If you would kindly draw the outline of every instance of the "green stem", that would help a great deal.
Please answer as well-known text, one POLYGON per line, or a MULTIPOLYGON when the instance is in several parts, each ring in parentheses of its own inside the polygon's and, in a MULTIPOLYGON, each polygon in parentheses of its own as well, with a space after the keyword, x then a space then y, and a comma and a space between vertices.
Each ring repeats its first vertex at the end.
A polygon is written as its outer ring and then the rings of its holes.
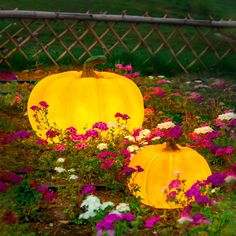
POLYGON ((98 64, 104 64, 106 61, 106 57, 102 55, 98 56, 94 56, 89 58, 84 62, 82 72, 81 78, 89 77, 93 77, 98 78, 98 77, 94 70, 94 66, 98 64))

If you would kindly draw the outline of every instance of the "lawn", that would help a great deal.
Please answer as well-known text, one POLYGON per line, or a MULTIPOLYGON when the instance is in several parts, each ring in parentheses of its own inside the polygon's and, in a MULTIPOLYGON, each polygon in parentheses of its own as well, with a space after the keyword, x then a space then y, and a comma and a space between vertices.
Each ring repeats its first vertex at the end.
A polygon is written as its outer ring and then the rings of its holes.
MULTIPOLYGON (((155 76, 142 76, 129 65, 116 65, 104 69, 125 76, 139 87, 144 101, 144 119, 142 125, 133 131, 127 128, 131 117, 117 111, 113 125, 97 120, 94 125, 78 133, 72 126, 66 131, 62 130, 55 124, 51 124, 46 112, 50 112, 46 99, 30 108, 30 112, 34 111, 36 116, 41 114, 39 124, 49 130, 43 139, 36 135, 28 121, 27 101, 37 82, 46 76, 60 71, 63 69, 29 71, 17 72, 18 80, 1 84, 0 130, 1 138, 0 193, 0 227, 1 235, 66 235, 70 234, 85 235, 95 234, 100 235, 144 235, 235 235, 235 185, 236 181, 235 152, 235 86, 234 78, 225 76, 213 77, 206 75, 167 77, 163 75, 155 76), (167 169, 171 164, 167 151, 160 151, 165 169, 157 164, 144 168, 145 161, 151 157, 156 158, 156 154, 150 151, 144 154, 151 146, 170 142, 191 148, 191 154, 183 154, 182 164, 176 169, 167 169), (149 172, 158 185, 170 175, 172 180, 163 187, 163 191, 152 192, 152 188, 140 197, 138 193, 144 190, 137 184, 131 187, 130 183, 135 180, 135 176, 147 173, 145 185, 145 189, 150 187, 152 182, 148 177, 149 172), (143 199, 164 194, 166 209, 144 203, 143 199), (196 177, 203 167, 202 161, 210 168, 211 172, 205 171, 205 177, 186 190, 185 185, 189 180, 196 177), (140 164, 131 167, 131 162, 141 155, 140 164), (195 155, 201 155, 199 165, 194 162, 195 155), (20 83, 21 80, 31 80, 31 83, 20 83), (184 165, 184 159, 193 164, 184 165), (192 174, 184 174, 190 170, 192 174)), ((182 152, 171 149, 171 153, 182 152)))

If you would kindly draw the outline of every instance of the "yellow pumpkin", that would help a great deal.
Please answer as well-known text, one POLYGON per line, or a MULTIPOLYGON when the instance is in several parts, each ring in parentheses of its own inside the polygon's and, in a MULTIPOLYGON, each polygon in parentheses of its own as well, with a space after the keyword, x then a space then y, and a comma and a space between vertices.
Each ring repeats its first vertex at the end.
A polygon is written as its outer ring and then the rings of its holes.
POLYGON ((40 101, 44 101, 49 105, 47 109, 48 109, 47 119, 50 124, 56 124, 56 127, 63 130, 72 126, 76 128, 79 133, 84 132, 84 128, 90 128, 96 122, 116 122, 115 114, 118 112, 129 115, 130 118, 127 122, 127 128, 130 130, 141 127, 144 116, 144 108, 142 95, 136 84, 131 80, 123 76, 108 72, 98 72, 93 71, 93 67, 97 64, 104 63, 106 58, 103 56, 96 56, 88 59, 84 64, 82 71, 71 71, 54 74, 46 77, 38 82, 33 89, 28 99, 27 110, 30 123, 32 127, 40 137, 45 138, 45 134, 48 129, 39 128, 38 123, 34 116, 35 112, 30 109, 33 106, 38 105, 40 101))
POLYGON ((141 202, 147 205, 157 208, 163 208, 170 209, 183 207, 178 204, 170 204, 166 202, 166 195, 163 190, 169 185, 172 180, 177 179, 174 175, 175 171, 180 173, 180 179, 186 180, 185 185, 185 190, 189 189, 197 180, 205 180, 211 173, 210 167, 204 158, 196 151, 188 147, 183 147, 169 142, 165 144, 150 145, 143 148, 135 155, 131 159, 129 166, 134 168, 138 165, 142 167, 145 170, 143 172, 133 173, 128 185, 131 190, 135 184, 139 187, 139 191, 133 193, 136 197, 141 197, 141 202))

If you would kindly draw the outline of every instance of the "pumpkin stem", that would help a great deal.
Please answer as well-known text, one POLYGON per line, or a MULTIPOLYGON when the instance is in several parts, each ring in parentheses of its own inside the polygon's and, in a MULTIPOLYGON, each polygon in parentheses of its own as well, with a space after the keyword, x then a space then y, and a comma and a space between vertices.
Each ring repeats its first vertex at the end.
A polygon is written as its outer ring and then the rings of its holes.
POLYGON ((81 78, 88 77, 93 77, 98 78, 97 74, 94 71, 94 66, 98 64, 104 64, 106 61, 106 57, 102 55, 98 56, 94 56, 89 58, 84 62, 82 72, 81 78))
POLYGON ((166 148, 165 146, 164 150, 169 151, 175 151, 180 150, 177 146, 174 140, 172 139, 168 140, 166 143, 166 148))

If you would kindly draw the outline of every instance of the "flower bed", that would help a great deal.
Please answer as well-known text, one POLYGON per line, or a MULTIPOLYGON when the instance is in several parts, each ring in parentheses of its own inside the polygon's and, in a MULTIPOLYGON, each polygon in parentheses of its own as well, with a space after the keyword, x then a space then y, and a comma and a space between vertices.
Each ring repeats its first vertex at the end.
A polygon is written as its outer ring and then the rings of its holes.
MULTIPOLYGON (((7 235, 16 232, 26 235, 42 234, 46 233, 62 235, 80 231, 82 236, 94 233, 98 235, 127 235, 151 234, 168 235, 196 235, 203 234, 233 235, 235 224, 235 207, 234 209, 236 175, 235 152, 235 137, 236 115, 234 111, 234 101, 235 93, 233 81, 224 79, 203 77, 198 79, 192 77, 186 78, 181 77, 169 78, 162 76, 151 76, 143 77, 133 71, 130 65, 117 64, 115 68, 106 70, 123 75, 132 80, 138 85, 144 97, 145 113, 143 127, 130 132, 126 129, 126 124, 130 117, 117 111, 115 115, 117 123, 105 123, 99 120, 89 129, 80 134, 73 126, 63 131, 49 124, 44 119, 44 125, 49 125, 45 140, 36 136, 29 124, 26 112, 26 102, 34 84, 13 82, 1 84, 1 107, 0 126, 1 140, 0 192, 1 222, 0 230, 7 235), (173 174, 173 180, 162 189, 168 204, 178 204, 182 207, 175 209, 159 209, 143 204, 140 198, 130 193, 139 191, 139 186, 135 186, 131 190, 127 184, 132 176, 146 170, 139 165, 130 168, 129 163, 133 156, 146 146, 164 143, 170 139, 195 150, 203 156, 211 168, 212 174, 202 181, 198 181, 186 190, 185 185, 185 180, 177 169, 173 174), (55 137, 61 142, 54 143, 55 137)), ((31 108, 37 116, 46 117, 48 106, 47 101, 42 101, 31 108)))

